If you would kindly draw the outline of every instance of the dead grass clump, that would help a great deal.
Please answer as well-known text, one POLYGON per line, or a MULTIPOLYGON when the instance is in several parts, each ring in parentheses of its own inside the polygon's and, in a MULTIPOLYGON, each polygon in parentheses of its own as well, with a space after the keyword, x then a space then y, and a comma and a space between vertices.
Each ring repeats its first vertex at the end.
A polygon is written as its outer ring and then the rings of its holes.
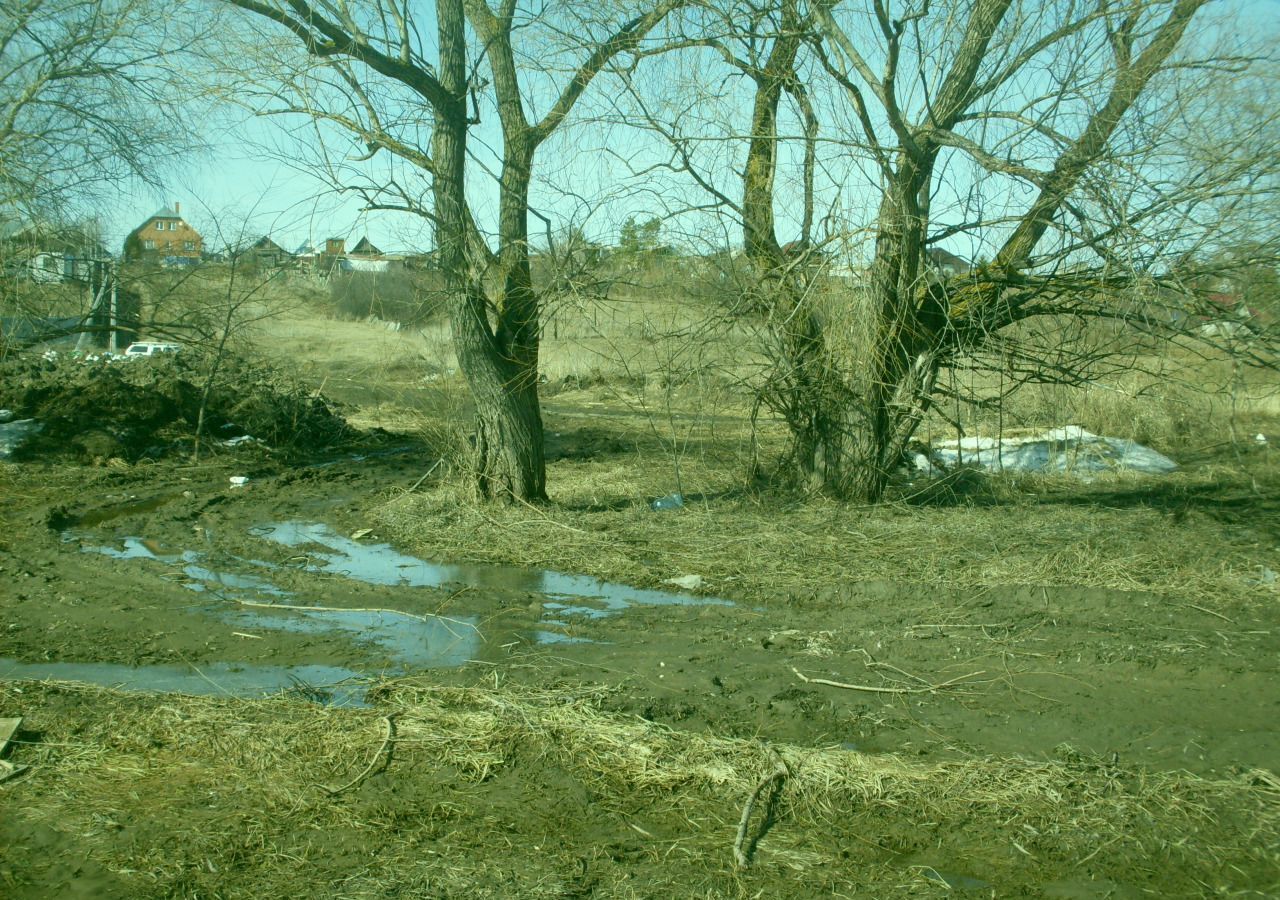
POLYGON ((554 464, 549 482, 556 504, 544 507, 480 508, 455 486, 442 485, 395 497, 374 512, 387 534, 425 558, 452 561, 497 562, 583 574, 654 588, 673 575, 702 574, 711 593, 747 600, 805 598, 828 594, 833 586, 870 581, 965 587, 1036 585, 1164 593, 1212 605, 1270 601, 1276 587, 1258 583, 1259 565, 1271 565, 1269 519, 1259 496, 1276 478, 1261 471, 1253 480, 1235 471, 1210 468, 1163 477, 1107 476, 1087 485, 1061 477, 980 476, 981 492, 968 489, 923 505, 926 496, 865 509, 820 499, 760 494, 733 480, 731 470, 712 455, 686 457, 681 466, 686 504, 680 511, 654 512, 648 502, 676 490, 671 465, 656 453, 594 460, 567 460, 554 464))
POLYGON ((967 871, 1004 896, 1033 895, 1050 883, 1104 881, 1162 896, 1186 896, 1207 890, 1267 893, 1280 885, 1280 793, 1268 772, 1210 781, 1183 773, 1152 773, 1078 759, 1045 763, 986 758, 940 763, 685 733, 601 709, 599 689, 454 688, 407 680, 377 688, 378 710, 328 709, 281 699, 263 701, 131 695, 73 685, 9 685, 0 690, 0 703, 23 711, 40 738, 16 751, 32 774, 4 788, 10 815, 0 828, 14 852, 3 865, 10 883, 29 886, 50 875, 24 837, 36 833, 76 858, 93 857, 117 885, 101 896, 565 896, 582 892, 615 897, 755 894, 791 898, 860 890, 877 897, 919 896, 933 870, 967 871), (735 868, 731 850, 742 804, 779 757, 787 768, 779 800, 753 826, 755 864, 746 874, 735 868), (346 785, 383 743, 382 716, 394 715, 396 728, 389 759, 353 788, 335 795, 320 785, 346 785))

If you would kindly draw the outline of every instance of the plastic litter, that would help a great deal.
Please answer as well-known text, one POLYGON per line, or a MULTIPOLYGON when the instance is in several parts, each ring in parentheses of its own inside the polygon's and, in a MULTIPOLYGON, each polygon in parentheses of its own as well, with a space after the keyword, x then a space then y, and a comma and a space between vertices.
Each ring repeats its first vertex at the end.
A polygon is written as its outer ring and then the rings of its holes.
POLYGON ((662 511, 682 508, 684 505, 684 499, 681 493, 673 493, 652 501, 651 508, 656 511, 662 511))
POLYGON ((0 459, 7 459, 29 438, 42 430, 43 424, 34 419, 24 419, 0 424, 0 459))
POLYGON ((238 488, 243 487, 251 480, 246 476, 230 476, 229 480, 232 488, 238 488))
POLYGON ((1179 468, 1175 462, 1156 451, 1128 439, 1098 436, 1078 426, 1065 426, 1035 435, 998 438, 975 436, 933 445, 928 454, 917 454, 913 461, 917 469, 932 471, 937 468, 948 469, 962 464, 975 465, 988 470, 1084 474, 1122 470, 1164 475, 1179 468))
POLYGON ((661 583, 676 586, 686 590, 694 590, 702 587, 705 583, 705 579, 701 575, 693 574, 666 579, 661 583))

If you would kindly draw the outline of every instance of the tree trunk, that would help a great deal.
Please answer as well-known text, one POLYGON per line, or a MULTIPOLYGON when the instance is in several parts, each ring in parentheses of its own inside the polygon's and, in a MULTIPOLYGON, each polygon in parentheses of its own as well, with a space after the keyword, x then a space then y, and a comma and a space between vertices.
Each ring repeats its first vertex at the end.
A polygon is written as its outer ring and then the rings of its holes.
POLYGON ((532 378, 527 357, 514 359, 501 351, 501 343, 491 327, 482 282, 483 266, 469 266, 467 256, 468 222, 464 198, 467 119, 465 95, 465 38, 462 0, 438 0, 440 82, 449 97, 443 109, 437 109, 432 151, 437 169, 433 182, 440 263, 445 278, 453 337, 460 365, 475 399, 476 435, 473 460, 476 491, 484 499, 532 501, 545 500, 545 473, 542 425, 537 396, 535 332, 532 378))
POLYGON ((518 376, 503 382, 490 379, 491 365, 472 367, 478 377, 469 378, 476 406, 476 432, 473 462, 476 488, 480 496, 491 499, 533 502, 546 499, 542 423, 535 379, 518 376))
POLYGON ((937 369, 938 354, 923 353, 907 371, 896 376, 866 360, 867 367, 852 373, 842 373, 833 366, 824 366, 819 382, 807 387, 791 386, 793 402, 805 410, 804 417, 789 421, 792 438, 792 453, 811 489, 838 499, 872 503, 880 501, 892 475, 904 459, 907 444, 927 410, 937 369), (849 382, 854 379, 867 386, 860 391, 849 382))

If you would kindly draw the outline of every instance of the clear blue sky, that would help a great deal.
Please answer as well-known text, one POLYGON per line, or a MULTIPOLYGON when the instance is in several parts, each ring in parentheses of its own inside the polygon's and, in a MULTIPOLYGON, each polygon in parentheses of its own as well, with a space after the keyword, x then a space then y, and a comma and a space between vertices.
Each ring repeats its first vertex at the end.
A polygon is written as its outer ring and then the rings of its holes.
MULTIPOLYGON (((253 149, 255 144, 274 143, 271 133, 283 123, 273 119, 252 121, 238 129, 217 124, 218 133, 204 136, 215 146, 206 157, 175 164, 162 192, 145 185, 121 186, 121 200, 103 213, 104 234, 111 248, 118 251, 126 234, 159 208, 181 202, 183 217, 203 233, 210 249, 266 234, 291 251, 304 242, 340 235, 353 243, 365 234, 379 247, 386 251, 429 249, 432 238, 422 222, 405 214, 382 212, 362 213, 357 199, 335 196, 323 183, 299 170, 253 149)), ((1280 32, 1280 0, 1225 0, 1217 12, 1228 12, 1227 21, 1245 33, 1280 32)), ((620 210, 594 221, 588 231, 598 238, 613 239, 618 223, 635 207, 635 201, 618 201, 620 210)), ((482 124, 476 145, 499 143, 493 121, 482 124)), ((482 176, 472 176, 472 186, 478 198, 485 188, 482 176)), ((596 163, 595 179, 608 179, 608 165, 596 163)), ((543 160, 555 162, 553 147, 544 148, 543 160)), ((552 209, 567 219, 572 217, 572 209, 552 209)), ((542 227, 536 219, 530 223, 535 232, 542 227)))

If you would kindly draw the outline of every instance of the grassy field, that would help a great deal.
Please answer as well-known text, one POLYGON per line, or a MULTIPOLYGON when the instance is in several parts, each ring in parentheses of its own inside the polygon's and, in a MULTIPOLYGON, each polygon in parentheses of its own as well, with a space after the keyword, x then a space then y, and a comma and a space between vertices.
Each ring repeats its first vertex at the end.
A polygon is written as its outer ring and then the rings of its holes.
MULTIPOLYGON (((297 692, 262 700, 135 693, 68 683, 0 682, 0 714, 28 717, 11 759, 32 769, 0 789, 15 812, 0 822, 0 890, 5 896, 212 897, 1163 897, 1280 895, 1280 759, 1277 582, 1280 554, 1280 406, 1274 374, 1175 347, 1084 386, 1028 385, 999 410, 963 405, 941 410, 921 427, 921 439, 1019 433, 1068 424, 1145 443, 1180 462, 1174 475, 1107 474, 1092 479, 961 470, 939 479, 903 476, 883 504, 863 508, 797 492, 768 477, 785 464, 786 431, 752 404, 762 360, 748 323, 652 293, 562 309, 548 329, 542 364, 550 504, 500 507, 477 504, 465 488, 470 404, 442 323, 397 330, 380 321, 333 319, 323 292, 281 286, 253 300, 235 352, 265 357, 329 397, 395 455, 295 464, 266 451, 217 451, 202 464, 1 467, 0 512, 0 567, 19 588, 0 605, 17 627, 0 634, 0 659, 178 663, 205 674, 212 666, 323 662, 346 665, 360 651, 329 636, 198 618, 176 562, 154 575, 69 545, 52 523, 95 522, 88 546, 140 535, 175 559, 189 546, 227 565, 255 560, 306 602, 357 612, 375 607, 471 622, 485 640, 471 663, 374 681, 365 708, 324 706, 297 692), (550 595, 450 583, 430 591, 356 584, 333 565, 308 576, 297 568, 323 547, 268 548, 250 535, 257 525, 309 519, 420 559, 586 575, 650 589, 697 575, 690 590, 731 605, 633 607, 611 618, 561 616, 558 644, 528 638, 552 616, 550 595), (657 513, 650 501, 679 491, 685 506, 657 513), (228 474, 248 474, 248 489, 228 490, 228 474)), ((955 374, 953 384, 982 393, 1001 389, 999 377, 955 374)))

